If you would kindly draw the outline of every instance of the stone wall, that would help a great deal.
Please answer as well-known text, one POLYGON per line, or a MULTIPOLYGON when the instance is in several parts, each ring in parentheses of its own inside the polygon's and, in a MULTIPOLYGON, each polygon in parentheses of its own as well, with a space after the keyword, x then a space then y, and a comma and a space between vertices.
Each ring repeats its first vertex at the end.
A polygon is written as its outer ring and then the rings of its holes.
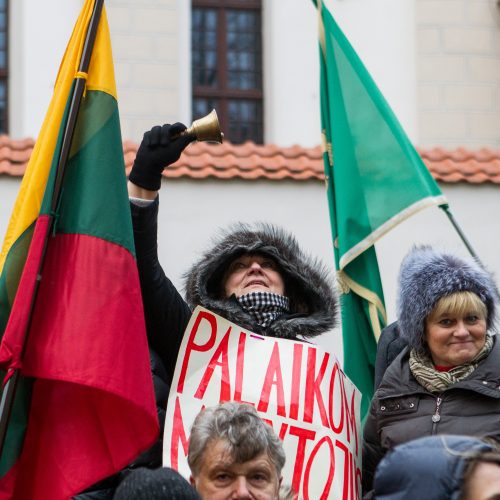
POLYGON ((496 0, 416 0, 419 139, 418 144, 424 147, 435 146, 451 147, 464 146, 473 148, 486 146, 500 148, 500 8, 496 0))

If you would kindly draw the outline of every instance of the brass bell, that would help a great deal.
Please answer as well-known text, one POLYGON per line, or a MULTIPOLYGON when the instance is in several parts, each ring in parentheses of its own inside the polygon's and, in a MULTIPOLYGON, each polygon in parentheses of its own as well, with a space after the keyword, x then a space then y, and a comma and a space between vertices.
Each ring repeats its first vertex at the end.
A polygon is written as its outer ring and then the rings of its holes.
POLYGON ((204 141, 222 143, 224 135, 221 131, 217 114, 214 108, 209 114, 199 119, 193 121, 190 127, 185 130, 183 134, 195 135, 197 141, 204 141))

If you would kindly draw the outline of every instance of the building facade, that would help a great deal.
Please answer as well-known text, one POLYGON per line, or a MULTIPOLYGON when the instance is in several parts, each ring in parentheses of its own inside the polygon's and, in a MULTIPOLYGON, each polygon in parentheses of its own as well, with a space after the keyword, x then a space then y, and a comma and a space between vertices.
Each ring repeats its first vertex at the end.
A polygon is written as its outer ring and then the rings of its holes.
MULTIPOLYGON (((236 161, 251 168, 266 156, 274 148, 282 149, 281 166, 292 171, 291 160, 306 154, 320 143, 318 18, 312 0, 149 0, 105 0, 105 4, 111 32, 123 138, 138 144, 144 131, 156 124, 193 120, 193 103, 202 101, 206 104, 224 98, 244 117, 246 108, 229 101, 260 99, 263 149, 256 153, 243 144, 232 152, 236 161), (224 36, 233 59, 223 62, 240 73, 252 70, 261 86, 245 94, 245 77, 233 85, 226 76, 223 87, 210 94, 211 83, 219 78, 214 69, 212 57, 220 58, 220 36, 224 36), (248 16, 239 14, 228 20, 243 5, 258 10, 261 42, 258 48, 254 38, 244 44, 248 32, 248 16), (193 18, 193 9, 204 9, 217 14, 193 18), (200 76, 200 57, 206 72, 200 76), (223 24, 225 36, 217 30, 223 24)), ((500 158, 494 150, 500 148, 500 9, 496 0, 324 0, 386 97, 413 143, 439 157, 440 183, 460 224, 485 263, 499 274, 496 213, 500 210, 500 158)), ((189 165, 180 177, 165 179, 161 195, 160 256, 179 287, 183 273, 216 229, 235 221, 269 220, 292 229, 302 245, 334 267, 324 183, 316 177, 268 176, 263 168, 249 178, 236 174, 215 155, 206 163, 189 165), (216 176, 209 167, 226 173, 216 176)), ((64 49, 83 0, 11 0, 7 2, 7 116, 4 126, 12 143, 7 140, 0 162, 0 233, 4 233, 22 172, 20 159, 29 147, 23 140, 36 137, 45 114, 64 49)), ((394 319, 397 270, 402 257, 414 243, 424 242, 464 250, 445 216, 437 210, 428 210, 400 225, 376 243, 390 321, 394 319)), ((340 337, 335 333, 324 341, 340 354, 340 337)))

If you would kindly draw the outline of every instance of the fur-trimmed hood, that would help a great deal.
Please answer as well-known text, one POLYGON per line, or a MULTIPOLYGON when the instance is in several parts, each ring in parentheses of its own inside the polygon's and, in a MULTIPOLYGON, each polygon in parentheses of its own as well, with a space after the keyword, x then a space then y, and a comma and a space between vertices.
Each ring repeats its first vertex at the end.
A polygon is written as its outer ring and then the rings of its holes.
POLYGON ((424 344, 425 332, 425 320, 432 311, 439 299, 457 292, 468 291, 475 293, 487 307, 487 328, 494 326, 497 292, 492 276, 472 259, 466 260, 456 255, 436 250, 428 246, 420 246, 412 249, 403 261, 400 268, 398 301, 397 305, 398 313, 398 322, 401 334, 412 347, 422 348, 424 344))
POLYGON ((311 338, 326 332, 335 326, 337 317, 337 301, 332 281, 326 267, 317 260, 303 253, 294 237, 279 227, 264 223, 254 225, 238 224, 221 233, 213 247, 207 250, 185 275, 186 299, 191 308, 200 305, 249 330, 270 336, 293 339, 298 337, 311 338), (290 313, 274 321, 271 325, 264 329, 257 325, 253 317, 244 311, 234 298, 222 298, 222 280, 228 265, 236 258, 246 253, 254 253, 266 255, 275 260, 284 279, 286 295, 290 298, 290 313))

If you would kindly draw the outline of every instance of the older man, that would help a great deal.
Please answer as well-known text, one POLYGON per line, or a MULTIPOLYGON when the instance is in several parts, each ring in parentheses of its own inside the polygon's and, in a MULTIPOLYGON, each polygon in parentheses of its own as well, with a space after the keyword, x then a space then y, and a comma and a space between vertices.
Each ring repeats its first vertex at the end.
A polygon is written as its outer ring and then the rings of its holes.
POLYGON ((232 402, 226 402, 204 410, 197 416, 192 427, 189 441, 188 462, 192 472, 191 482, 203 499, 217 500, 240 499, 277 500, 282 480, 281 472, 285 462, 285 455, 282 444, 270 426, 263 422, 254 408, 250 405, 232 402))

